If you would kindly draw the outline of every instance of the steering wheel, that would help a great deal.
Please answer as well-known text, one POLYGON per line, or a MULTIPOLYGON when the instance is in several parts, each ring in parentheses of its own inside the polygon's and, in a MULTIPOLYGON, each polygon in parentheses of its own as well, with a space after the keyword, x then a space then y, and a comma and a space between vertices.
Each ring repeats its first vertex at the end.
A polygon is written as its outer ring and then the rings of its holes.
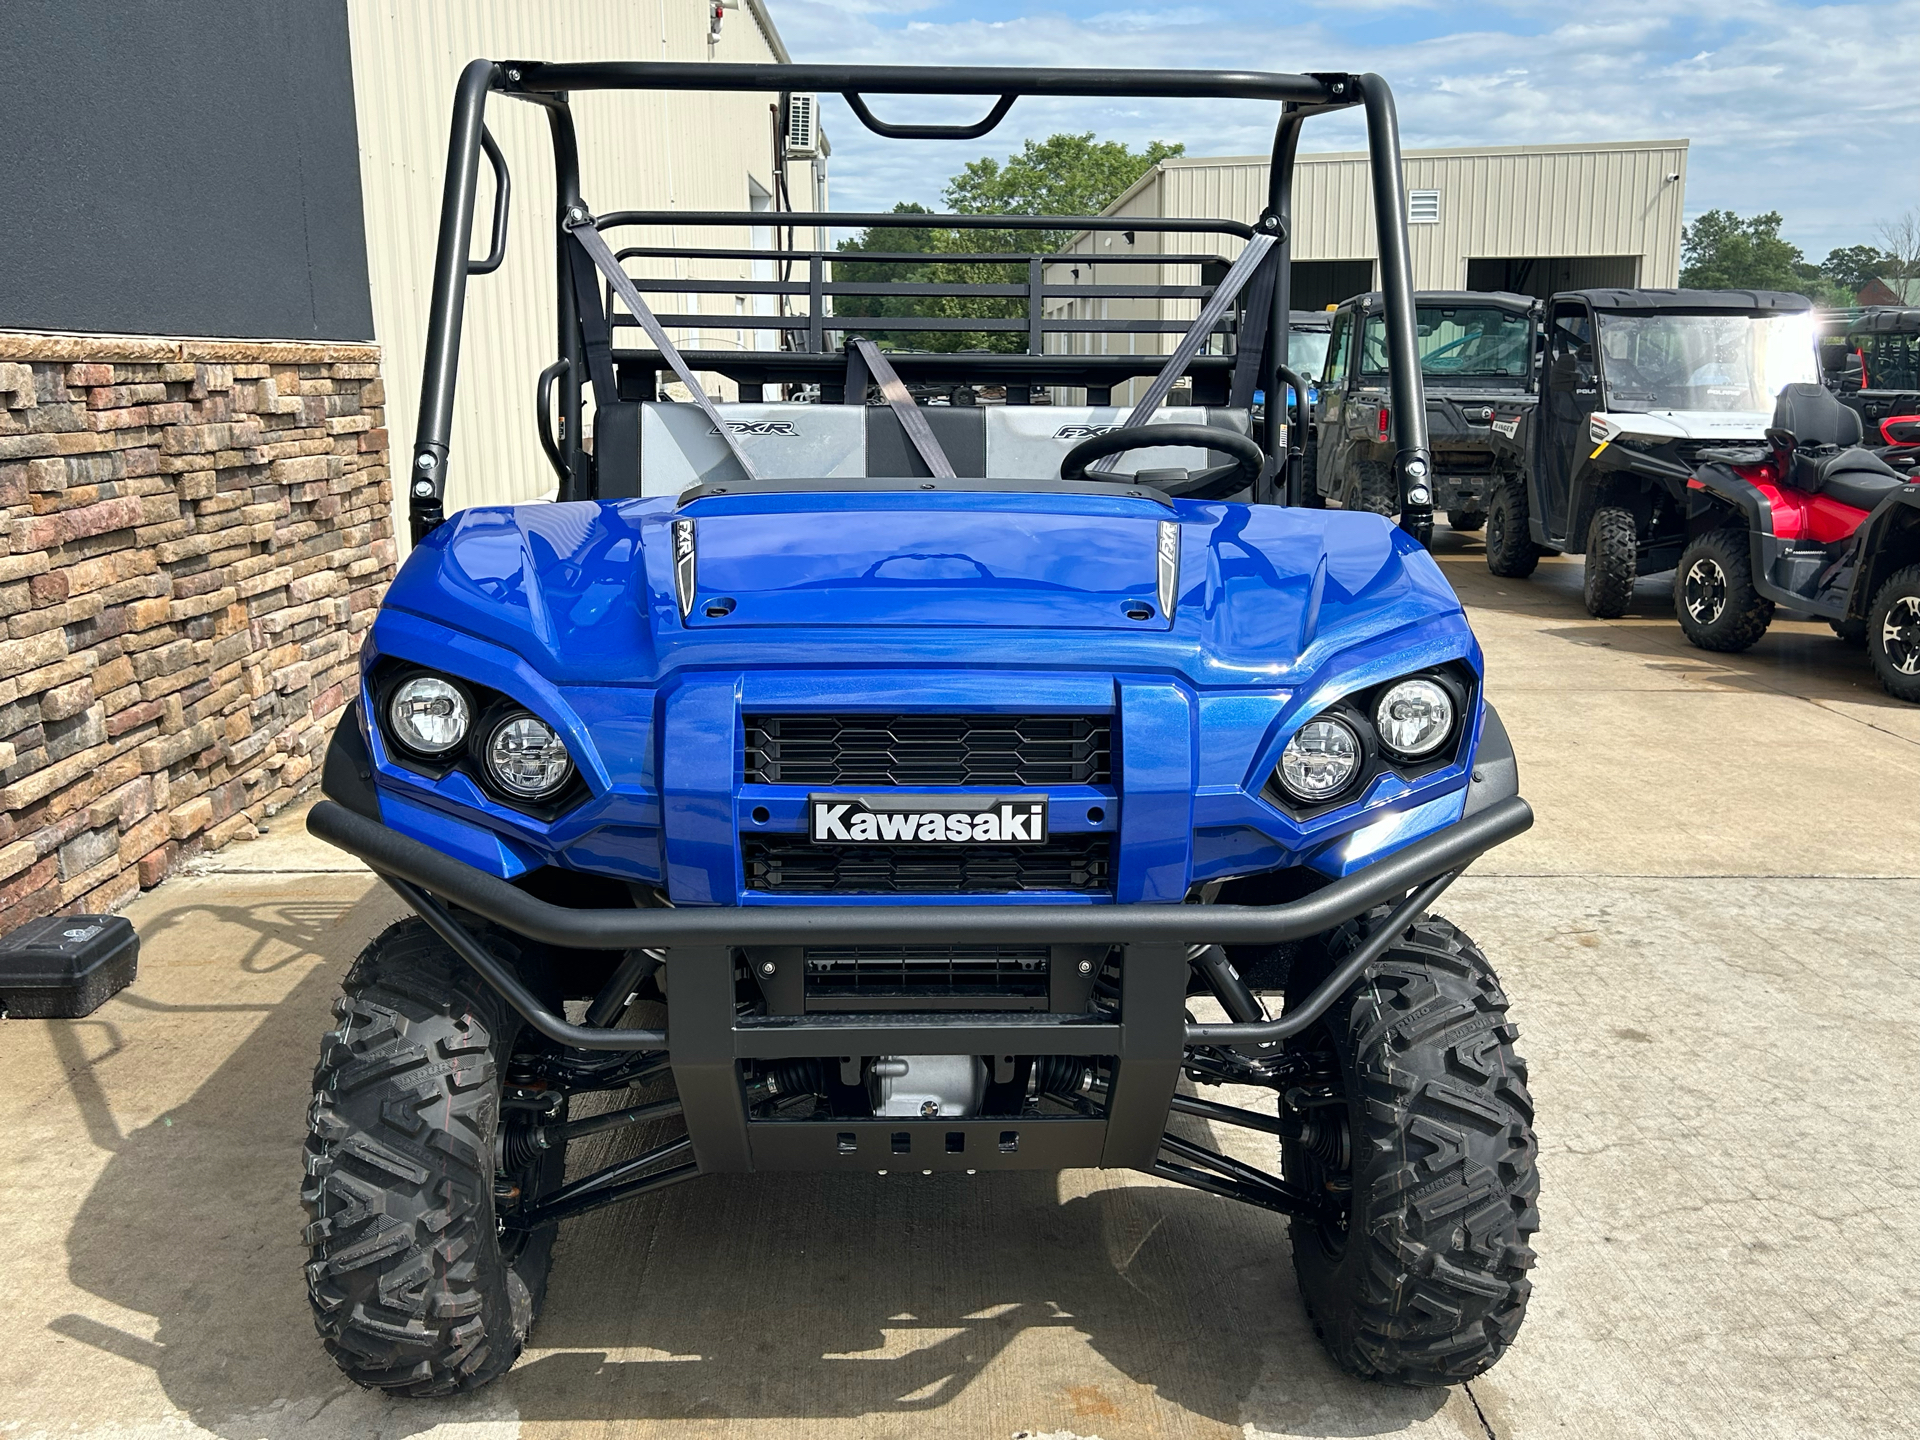
POLYGON ((1171 496, 1198 499, 1218 499, 1255 484, 1263 471, 1267 456, 1256 441, 1232 429, 1192 423, 1160 423, 1119 429, 1090 437, 1074 446, 1060 462, 1060 477, 1066 481, 1088 479, 1087 466, 1095 460, 1137 449, 1179 445, 1224 451, 1235 457, 1230 463, 1190 472, 1145 472, 1157 478, 1144 480, 1136 476, 1100 473, 1090 477, 1120 483, 1149 484, 1171 496))

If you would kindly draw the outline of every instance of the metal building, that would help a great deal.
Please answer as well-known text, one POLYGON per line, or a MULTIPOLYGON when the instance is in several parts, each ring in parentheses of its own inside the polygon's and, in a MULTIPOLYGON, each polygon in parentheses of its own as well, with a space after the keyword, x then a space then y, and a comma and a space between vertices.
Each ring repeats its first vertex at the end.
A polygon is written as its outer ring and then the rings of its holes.
MULTIPOLYGON (((395 453, 407 453, 415 421, 452 99, 459 70, 475 56, 572 61, 607 59, 785 63, 790 59, 762 0, 716 6, 709 0, 571 0, 567 5, 500 0, 423 4, 410 0, 347 0, 374 331, 381 344, 395 453)), ((556 487, 533 426, 537 376, 556 354, 552 152, 542 112, 532 105, 496 100, 487 122, 511 168, 507 256, 499 271, 475 278, 468 292, 447 507, 534 499, 556 487)), ((826 154, 789 162, 782 186, 774 162, 775 95, 651 93, 584 96, 574 107, 580 142, 583 194, 595 209, 826 210, 826 154)), ((777 345, 777 331, 727 328, 727 315, 754 313, 773 297, 711 293, 683 298, 716 319, 712 328, 674 334, 688 348, 722 349, 777 345)), ((649 246, 771 246, 771 213, 764 233, 673 227, 641 235, 649 246)), ((756 261, 634 261, 632 271, 713 280, 761 278, 756 261)), ((492 174, 482 166, 481 229, 492 208, 492 174)), ((792 238, 803 249, 826 241, 804 231, 792 238)))
MULTIPOLYGON (((1414 284, 1421 289, 1499 289, 1544 296, 1556 290, 1597 286, 1674 286, 1679 272, 1688 141, 1684 140, 1409 150, 1403 155, 1414 284)), ((1319 309, 1378 286, 1365 151, 1298 156, 1293 195, 1292 302, 1295 309, 1319 309)), ((1267 203, 1267 156, 1171 158, 1156 165, 1108 207, 1107 214, 1164 217, 1220 216, 1252 223, 1267 203)), ((1102 269, 1101 280, 1191 285, 1200 279, 1197 266, 1152 265, 1160 237, 1144 232, 1077 236, 1071 250, 1131 250, 1147 260, 1140 268, 1102 269)), ((1061 303, 1052 313, 1087 318, 1186 319, 1197 313, 1195 301, 1079 301, 1061 303)), ((1067 337, 1160 352, 1171 348, 1165 335, 1067 337)), ((1221 258, 1237 255, 1240 242, 1222 237, 1221 258)))

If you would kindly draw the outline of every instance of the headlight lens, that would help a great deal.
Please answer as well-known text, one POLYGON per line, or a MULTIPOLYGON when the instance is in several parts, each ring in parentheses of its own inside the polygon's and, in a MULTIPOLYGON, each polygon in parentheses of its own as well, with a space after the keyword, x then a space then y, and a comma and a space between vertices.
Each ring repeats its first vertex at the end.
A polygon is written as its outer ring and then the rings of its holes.
POLYGON ((1283 751, 1277 774, 1284 789, 1298 800, 1311 803, 1327 800, 1346 788, 1362 764, 1362 746, 1353 728, 1341 720, 1324 716, 1309 721, 1289 741, 1283 751))
POLYGON ((1443 686, 1430 679, 1416 678, 1394 684, 1380 698, 1373 718, 1381 741, 1390 750, 1401 757, 1416 758, 1432 753, 1444 743, 1452 732, 1455 714, 1454 701, 1443 686))
POLYGON ((396 688, 389 703, 388 716, 392 732, 403 746, 420 754, 439 755, 458 746, 466 736, 470 720, 470 709, 466 695, 459 687, 439 677, 422 675, 407 680, 396 688))
POLYGON ((508 793, 521 799, 541 799, 561 790, 573 772, 570 756, 556 732, 542 720, 523 711, 507 718, 495 727, 486 745, 486 764, 491 778, 508 793))

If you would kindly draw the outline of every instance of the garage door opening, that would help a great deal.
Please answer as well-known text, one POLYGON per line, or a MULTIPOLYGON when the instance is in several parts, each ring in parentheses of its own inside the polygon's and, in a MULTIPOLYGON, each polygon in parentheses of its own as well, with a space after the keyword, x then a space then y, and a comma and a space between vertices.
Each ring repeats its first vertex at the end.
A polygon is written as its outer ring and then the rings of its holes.
POLYGON ((1559 291, 1606 287, 1633 288, 1639 284, 1640 255, 1617 256, 1527 257, 1468 259, 1467 288, 1474 291, 1508 291, 1544 299, 1559 291))
POLYGON ((1297 310, 1323 310, 1373 288, 1373 262, 1369 260, 1317 260, 1313 261, 1294 261, 1291 266, 1290 307, 1297 310))

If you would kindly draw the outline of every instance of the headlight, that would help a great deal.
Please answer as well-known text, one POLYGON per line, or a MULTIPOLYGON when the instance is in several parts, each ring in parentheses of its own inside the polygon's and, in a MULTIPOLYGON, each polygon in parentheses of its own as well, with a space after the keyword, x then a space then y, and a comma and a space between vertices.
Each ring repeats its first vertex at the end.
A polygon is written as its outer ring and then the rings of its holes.
POLYGON ((536 800, 552 795, 564 786, 572 773, 571 758, 555 730, 530 713, 522 712, 504 718, 493 730, 486 747, 485 760, 489 776, 509 794, 522 799, 536 800))
POLYGON ((439 755, 458 746, 467 735, 471 710, 466 695, 459 687, 444 679, 429 675, 419 675, 405 681, 394 690, 388 706, 390 728, 396 739, 407 749, 426 755, 439 755))
POLYGON ((1388 750, 1401 757, 1416 758, 1432 753, 1444 743, 1452 732, 1455 714, 1454 700, 1441 685, 1431 679, 1415 678, 1392 685, 1381 697, 1376 707, 1374 721, 1381 741, 1388 750))
POLYGON ((1313 804, 1330 799, 1349 785, 1363 761, 1362 746, 1354 729, 1342 720, 1323 716, 1309 721, 1289 741, 1283 751, 1277 773, 1282 787, 1296 799, 1313 804))

